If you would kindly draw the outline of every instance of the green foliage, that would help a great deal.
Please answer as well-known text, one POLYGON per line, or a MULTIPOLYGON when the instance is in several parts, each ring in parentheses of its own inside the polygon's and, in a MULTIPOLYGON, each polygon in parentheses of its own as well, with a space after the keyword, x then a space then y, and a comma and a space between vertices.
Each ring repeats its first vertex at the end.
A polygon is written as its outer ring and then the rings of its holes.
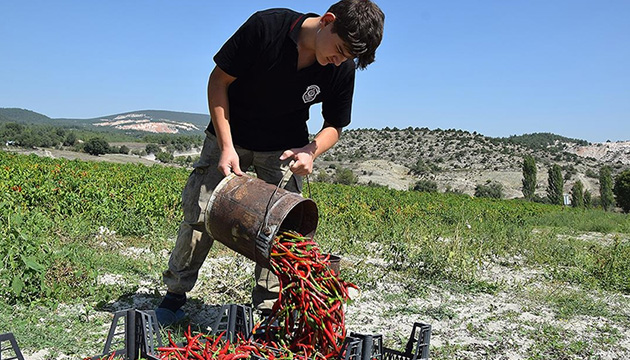
POLYGON ((600 170, 600 174, 599 178, 600 184, 600 197, 601 205, 604 210, 610 210, 614 205, 613 181, 610 167, 604 165, 600 170))
POLYGON ((77 142, 77 137, 75 133, 71 131, 67 133, 63 143, 66 146, 74 146, 77 142))
POLYGON ((616 201, 617 205, 623 209, 623 211, 627 213, 630 212, 630 170, 626 170, 621 173, 615 178, 614 193, 616 197, 616 201))
POLYGON ((110 152, 110 147, 107 141, 100 137, 94 137, 89 140, 84 144, 83 148, 86 153, 93 155, 97 155, 106 154, 110 152))
POLYGON ((571 192, 571 205, 574 207, 580 208, 584 207, 584 189, 583 185, 581 181, 576 181, 572 187, 571 192))
POLYGON ((63 143, 66 137, 65 130, 46 125, 27 125, 16 123, 0 123, 0 140, 2 143, 9 142, 13 142, 17 145, 28 148, 35 147, 52 147, 63 143))
POLYGON ((590 168, 586 170, 585 175, 586 176, 590 178, 594 178, 594 179, 598 178, 598 174, 592 169, 590 169, 590 168))
POLYGON ((147 154, 157 154, 162 151, 158 144, 152 143, 150 143, 146 145, 145 149, 147 154))
POLYGON ((195 146, 201 146, 206 136, 198 135, 184 135, 162 134, 150 134, 148 135, 144 135, 141 139, 145 142, 157 144, 164 146, 172 145, 174 149, 179 151, 188 150, 195 146))
POLYGON ((316 181, 321 182, 327 183, 331 182, 331 177, 324 169, 320 169, 316 176, 316 181))
POLYGON ((174 157, 172 153, 160 151, 156 155, 156 159, 161 162, 164 163, 169 163, 173 161, 174 157))
POLYGON ((591 208, 593 205, 593 201, 591 192, 587 189, 584 192, 584 197, 583 195, 584 203, 584 207, 587 208, 591 208))
POLYGON ((492 182, 487 184, 477 184, 475 188, 474 196, 481 198, 488 198, 501 199, 503 196, 503 187, 500 183, 492 182))
MULTIPOLYGON (((99 234, 99 227, 104 226, 122 236, 142 236, 160 233, 174 228, 180 216, 180 194, 189 172, 183 169, 124 164, 95 163, 0 153, 0 303, 8 303, 72 299, 92 295, 113 297, 111 289, 95 287, 99 269, 106 265, 111 270, 118 260, 127 271, 144 265, 116 255, 116 260, 108 259, 104 261, 94 247, 93 234, 99 234)), ((125 289, 121 286, 117 293, 125 289)))
POLYGON ((562 171, 559 165, 555 164, 548 169, 548 180, 547 197, 550 203, 558 205, 563 205, 564 200, 563 193, 564 180, 562 175, 562 171))
POLYGON ((335 169, 334 183, 338 184, 347 185, 352 185, 357 183, 358 181, 358 177, 349 169, 341 167, 335 169))
POLYGON ((523 189, 522 191, 525 199, 531 200, 535 193, 536 186, 537 180, 536 181, 537 172, 536 163, 534 158, 530 155, 526 155, 523 160, 522 168, 523 176, 522 185, 523 183, 523 189))
POLYGON ((431 180, 426 179, 422 179, 417 181, 414 185, 412 189, 415 191, 426 192, 436 192, 438 191, 438 187, 436 182, 431 180))
POLYGON ((411 168, 410 170, 415 174, 420 175, 424 174, 429 173, 432 171, 432 167, 421 158, 418 158, 416 162, 411 168))

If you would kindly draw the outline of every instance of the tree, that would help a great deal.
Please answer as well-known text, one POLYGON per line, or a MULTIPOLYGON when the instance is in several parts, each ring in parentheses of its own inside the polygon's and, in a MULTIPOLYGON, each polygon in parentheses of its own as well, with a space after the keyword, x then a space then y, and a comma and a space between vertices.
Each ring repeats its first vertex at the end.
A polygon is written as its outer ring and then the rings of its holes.
POLYGON ((168 152, 163 152, 161 151, 156 154, 155 155, 157 160, 164 163, 169 163, 173 161, 175 159, 174 158, 173 154, 168 152))
POLYGON ((551 204, 563 205, 564 200, 563 193, 564 180, 562 175, 562 171, 559 165, 555 164, 550 168, 548 170, 548 181, 547 196, 551 204))
POLYGON ((584 207, 589 208, 591 208, 593 204, 592 195, 591 193, 588 189, 584 191, 584 198, 583 196, 584 203, 584 207))
POLYGON ((525 155, 522 166, 523 178, 522 182, 523 186, 522 192, 526 200, 531 200, 535 194, 537 170, 535 160, 531 155, 525 155))
POLYGON ((571 191, 571 202, 573 207, 580 208, 584 207, 584 190, 582 182, 578 180, 574 183, 572 188, 571 191))
POLYGON ((617 176, 615 180, 614 191, 616 198, 617 205, 622 208, 625 213, 630 212, 630 170, 625 170, 617 176))
POLYGON ((149 154, 158 154, 161 150, 161 149, 157 144, 153 143, 150 143, 146 145, 145 149, 148 155, 149 154))
POLYGON ((109 153, 110 149, 109 145, 106 140, 100 137, 95 137, 88 140, 84 145, 84 151, 89 154, 99 156, 97 155, 109 153))
POLYGON ((73 146, 76 144, 77 140, 76 134, 73 132, 69 132, 65 137, 63 144, 66 146, 73 146))
POLYGON ((485 185, 479 184, 475 187, 475 191, 474 196, 477 197, 481 197, 501 199, 503 196, 503 186, 499 183, 493 182, 495 183, 490 183, 485 185))
POLYGON ((613 182, 610 167, 604 165, 600 170, 599 180, 600 182, 600 193, 601 205, 604 210, 608 210, 612 208, 614 204, 613 182))

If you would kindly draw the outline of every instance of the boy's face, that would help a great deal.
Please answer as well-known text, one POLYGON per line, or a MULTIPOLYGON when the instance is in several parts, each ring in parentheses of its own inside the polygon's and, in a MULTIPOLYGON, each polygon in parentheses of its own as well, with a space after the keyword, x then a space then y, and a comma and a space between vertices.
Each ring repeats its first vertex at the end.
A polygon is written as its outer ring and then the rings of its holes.
POLYGON ((322 18, 322 22, 320 25, 320 29, 317 34, 316 43, 316 58, 319 64, 323 66, 330 64, 337 66, 349 59, 353 57, 348 50, 348 46, 346 44, 336 33, 332 33, 333 23, 335 19, 333 13, 326 13, 322 18))

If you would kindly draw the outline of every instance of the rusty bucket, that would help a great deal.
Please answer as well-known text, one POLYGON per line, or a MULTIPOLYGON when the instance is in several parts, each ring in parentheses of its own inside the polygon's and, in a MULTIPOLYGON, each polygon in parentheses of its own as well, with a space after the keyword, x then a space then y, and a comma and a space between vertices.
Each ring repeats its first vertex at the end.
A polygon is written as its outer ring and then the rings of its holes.
POLYGON ((215 240, 264 267, 268 267, 272 241, 280 229, 294 230, 307 237, 313 238, 318 222, 318 210, 314 201, 261 180, 247 175, 238 176, 231 174, 219 183, 212 195, 206 210, 205 225, 207 230, 215 240))

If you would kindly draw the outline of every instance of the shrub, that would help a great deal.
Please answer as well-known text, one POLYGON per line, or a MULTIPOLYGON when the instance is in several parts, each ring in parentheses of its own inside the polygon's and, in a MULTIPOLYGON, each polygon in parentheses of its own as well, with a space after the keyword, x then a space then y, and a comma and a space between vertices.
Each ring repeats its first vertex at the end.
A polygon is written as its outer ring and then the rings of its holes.
POLYGON ((437 184, 435 181, 424 179, 423 179, 416 182, 412 189, 415 191, 426 192, 433 193, 438 192, 437 184))
POLYGON ((321 182, 327 183, 331 182, 331 177, 324 169, 320 169, 316 176, 316 181, 321 182))
POLYGON ((479 184, 476 186, 474 196, 477 197, 494 198, 499 199, 503 197, 503 186, 499 183, 494 182, 487 184, 479 184))
POLYGON ((358 181, 358 177, 349 169, 341 167, 340 167, 336 169, 334 183, 346 185, 352 185, 357 183, 358 181))

